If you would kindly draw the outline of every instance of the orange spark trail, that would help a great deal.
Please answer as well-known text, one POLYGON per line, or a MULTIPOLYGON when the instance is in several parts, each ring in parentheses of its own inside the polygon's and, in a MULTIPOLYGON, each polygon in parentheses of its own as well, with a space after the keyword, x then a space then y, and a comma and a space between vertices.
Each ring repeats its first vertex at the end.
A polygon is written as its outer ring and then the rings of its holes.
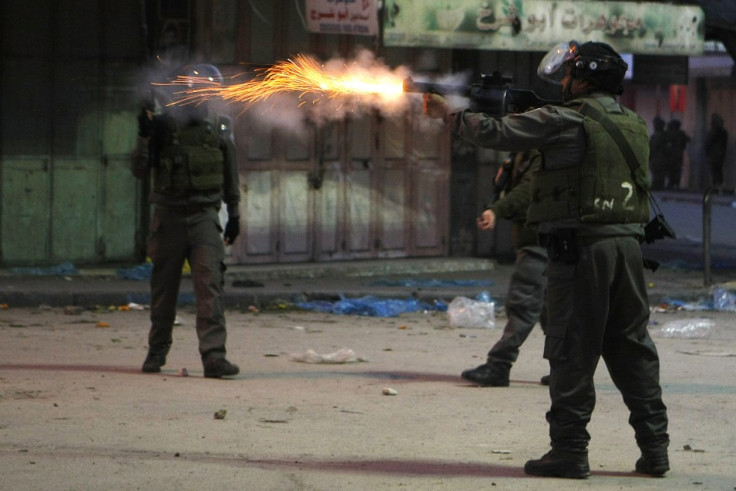
POLYGON ((346 66, 342 73, 329 73, 316 59, 298 54, 294 59, 279 63, 265 69, 254 79, 244 83, 226 86, 196 77, 181 76, 171 83, 178 86, 195 88, 184 89, 177 93, 178 99, 172 104, 186 104, 199 103, 214 97, 219 97, 226 101, 243 103, 247 107, 278 94, 290 92, 298 93, 303 105, 309 95, 314 103, 322 97, 332 98, 347 97, 377 97, 389 102, 403 96, 403 77, 385 69, 375 70, 357 66, 346 66))

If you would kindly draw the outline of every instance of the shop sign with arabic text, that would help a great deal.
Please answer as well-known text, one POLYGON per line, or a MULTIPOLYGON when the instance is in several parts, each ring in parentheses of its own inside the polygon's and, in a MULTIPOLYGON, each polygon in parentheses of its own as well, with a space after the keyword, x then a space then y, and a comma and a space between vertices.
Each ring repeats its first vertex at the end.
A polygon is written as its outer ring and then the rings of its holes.
POLYGON ((335 34, 368 35, 373 36, 378 34, 378 18, 375 0, 306 0, 306 18, 308 32, 335 34))
POLYGON ((619 52, 643 54, 696 55, 703 53, 705 14, 701 7, 652 3, 605 1, 491 0, 386 0, 384 4, 384 32, 383 41, 385 46, 403 46, 521 51, 545 51, 562 41, 599 41, 609 43, 619 52))

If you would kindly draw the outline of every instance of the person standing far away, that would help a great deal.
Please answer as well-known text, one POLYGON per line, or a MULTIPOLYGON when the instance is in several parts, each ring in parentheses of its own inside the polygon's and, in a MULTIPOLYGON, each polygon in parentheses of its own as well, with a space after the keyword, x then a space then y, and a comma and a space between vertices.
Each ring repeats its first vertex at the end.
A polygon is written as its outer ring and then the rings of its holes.
POLYGON ((705 149, 707 161, 711 174, 712 186, 718 190, 723 186, 724 178, 724 174, 723 170, 728 141, 728 133, 724 126, 723 118, 717 113, 713 113, 711 117, 711 126, 706 136, 705 149))
MULTIPOLYGON (((495 180, 495 187, 500 191, 498 200, 489 204, 477 220, 480 230, 493 230, 498 217, 512 219, 512 241, 516 254, 515 266, 509 283, 505 305, 507 320, 502 336, 488 352, 486 363, 462 372, 461 377, 484 387, 505 387, 510 385, 509 375, 512 364, 517 360, 521 346, 528 337, 536 323, 540 321, 543 330, 545 329, 544 300, 547 280, 544 274, 548 261, 546 249, 537 243, 537 227, 525 225, 531 196, 532 178, 541 165, 541 154, 535 150, 526 150, 515 154, 500 168, 495 180)), ((548 383, 548 376, 543 376, 542 384, 548 383)))
POLYGON ((666 135, 667 175, 667 189, 679 189, 681 181, 684 161, 684 154, 686 147, 691 138, 681 129, 681 122, 676 119, 672 119, 667 125, 666 135))
POLYGON ((544 159, 534 181, 526 223, 539 225, 539 243, 546 246, 550 261, 546 273, 548 281, 546 304, 548 320, 545 335, 544 357, 550 361, 550 407, 546 414, 552 449, 539 459, 527 461, 523 469, 529 475, 583 479, 591 475, 588 457, 589 434, 587 430, 596 401, 594 375, 601 357, 605 364, 630 413, 629 421, 641 454, 633 465, 639 473, 659 477, 668 472, 668 418, 659 379, 660 365, 657 351, 648 330, 649 310, 641 247, 645 223, 649 221, 649 136, 647 126, 640 116, 617 103, 615 96, 622 93, 627 64, 611 46, 602 42, 561 42, 544 57, 537 70, 541 78, 561 84, 564 102, 498 118, 465 110, 452 112, 442 96, 430 92, 423 95, 425 115, 442 119, 454 135, 481 146, 506 151, 539 149, 544 159))
MULTIPOLYGON (((154 206, 148 249, 153 265, 151 281, 151 325, 148 338, 148 352, 142 367, 144 373, 160 373, 172 344, 172 336, 183 266, 189 260, 196 304, 196 330, 205 378, 215 378, 237 375, 240 368, 226 359, 226 324, 222 299, 225 269, 225 246, 233 243, 239 234, 239 180, 234 141, 224 118, 214 122, 206 103, 190 104, 172 104, 174 92, 184 90, 181 85, 160 85, 156 90, 164 114, 154 115, 152 106, 144 107, 139 116, 139 135, 132 159, 132 172, 139 179, 152 177, 152 190, 148 199, 154 206), (223 233, 218 212, 223 200, 227 208, 228 220, 223 233)), ((222 77, 216 66, 205 64, 183 67, 179 76, 189 81, 190 89, 222 83, 222 77)))
POLYGON ((668 166, 667 145, 665 130, 665 121, 658 116, 653 119, 653 125, 654 131, 650 138, 650 168, 652 179, 651 186, 653 190, 659 190, 664 189, 668 166))

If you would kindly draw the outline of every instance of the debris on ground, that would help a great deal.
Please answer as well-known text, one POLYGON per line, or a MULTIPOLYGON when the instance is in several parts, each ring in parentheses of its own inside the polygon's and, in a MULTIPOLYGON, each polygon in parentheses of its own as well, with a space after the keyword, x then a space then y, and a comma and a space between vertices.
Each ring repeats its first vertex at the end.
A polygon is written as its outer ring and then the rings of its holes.
POLYGON ((702 318, 692 318, 690 319, 681 319, 668 322, 658 328, 652 329, 652 334, 656 336, 668 338, 680 338, 699 339, 709 337, 714 326, 713 320, 702 318))
POLYGON ((298 362, 320 364, 338 364, 360 362, 366 362, 368 360, 357 355, 352 349, 346 348, 342 348, 336 352, 325 354, 320 354, 311 349, 309 349, 302 354, 294 354, 290 355, 290 360, 298 362))

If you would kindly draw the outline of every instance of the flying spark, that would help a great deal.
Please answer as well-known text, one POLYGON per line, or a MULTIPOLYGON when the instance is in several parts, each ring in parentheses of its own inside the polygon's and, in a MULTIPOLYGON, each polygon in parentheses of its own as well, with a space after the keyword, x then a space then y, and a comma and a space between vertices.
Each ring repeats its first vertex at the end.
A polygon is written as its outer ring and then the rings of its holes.
POLYGON ((177 93, 177 100, 171 104, 197 104, 212 98, 218 97, 226 101, 243 103, 246 108, 258 102, 266 101, 273 96, 284 93, 298 93, 301 105, 309 102, 316 103, 322 98, 334 99, 344 97, 377 98, 385 104, 398 99, 403 95, 403 76, 384 68, 380 69, 365 68, 358 65, 344 66, 340 73, 331 72, 313 58, 298 54, 294 59, 278 63, 262 70, 254 79, 241 84, 225 85, 198 77, 180 76, 171 83, 184 88, 177 93))

